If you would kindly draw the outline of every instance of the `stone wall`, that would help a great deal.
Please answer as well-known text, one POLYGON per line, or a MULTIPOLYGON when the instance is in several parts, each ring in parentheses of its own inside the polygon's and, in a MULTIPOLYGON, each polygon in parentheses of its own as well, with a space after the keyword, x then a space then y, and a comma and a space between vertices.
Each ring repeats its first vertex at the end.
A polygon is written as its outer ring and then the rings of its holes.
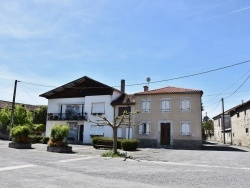
POLYGON ((173 143, 173 148, 176 149, 201 149, 202 147, 202 141, 200 140, 174 140, 173 143))
POLYGON ((138 139, 139 143, 138 147, 143 148, 157 148, 157 139, 138 139))

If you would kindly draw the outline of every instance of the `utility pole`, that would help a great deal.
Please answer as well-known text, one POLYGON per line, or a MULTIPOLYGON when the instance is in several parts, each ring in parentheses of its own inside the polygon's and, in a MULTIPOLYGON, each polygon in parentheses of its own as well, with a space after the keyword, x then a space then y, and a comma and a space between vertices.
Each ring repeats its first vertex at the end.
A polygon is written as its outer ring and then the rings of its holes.
POLYGON ((19 81, 15 80, 14 91, 13 95, 12 108, 11 112, 10 127, 9 140, 11 139, 11 131, 13 126, 14 114, 15 103, 16 93, 17 82, 19 81))
POLYGON ((205 126, 206 124, 205 128, 204 132, 205 130, 206 138, 208 134, 207 129, 207 123, 208 119, 207 112, 206 113, 206 122, 205 126))
POLYGON ((224 100, 222 97, 221 101, 222 99, 222 121, 223 131, 224 143, 225 145, 225 124, 224 111, 224 100))

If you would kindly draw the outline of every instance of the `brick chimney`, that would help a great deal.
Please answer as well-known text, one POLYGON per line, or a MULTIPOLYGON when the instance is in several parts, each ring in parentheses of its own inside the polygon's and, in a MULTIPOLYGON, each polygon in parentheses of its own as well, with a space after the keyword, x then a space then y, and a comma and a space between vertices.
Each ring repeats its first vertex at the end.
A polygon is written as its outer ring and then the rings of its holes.
POLYGON ((142 86, 144 87, 144 91, 148 91, 149 87, 147 86, 142 86))
POLYGON ((125 92, 125 80, 123 78, 121 81, 121 91, 124 92, 125 92))

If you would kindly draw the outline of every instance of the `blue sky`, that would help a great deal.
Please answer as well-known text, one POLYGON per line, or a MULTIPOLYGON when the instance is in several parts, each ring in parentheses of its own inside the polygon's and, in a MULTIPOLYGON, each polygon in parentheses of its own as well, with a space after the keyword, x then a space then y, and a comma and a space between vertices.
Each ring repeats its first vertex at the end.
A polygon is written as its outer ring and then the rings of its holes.
MULTIPOLYGON (((16 101, 29 104, 47 104, 47 100, 38 96, 54 87, 36 86, 24 83, 25 82, 50 86, 59 86, 86 75, 111 86, 120 86, 120 79, 125 79, 128 85, 146 82, 146 78, 150 77, 152 82, 206 71, 250 60, 250 2, 246 0, 188 0, 135 0, 21 0, 2 1, 0 6, 0 100, 12 101, 14 83, 16 79, 22 81, 18 83, 16 101)), ((205 110, 211 118, 221 112, 220 98, 225 97, 225 109, 228 109, 244 101, 250 100, 249 94, 250 79, 246 80, 250 73, 250 62, 241 65, 203 75, 177 80, 149 84, 150 89, 172 86, 204 90, 203 101, 205 110), (214 95, 226 91, 221 95, 214 95), (237 92, 230 96, 236 89, 237 92)), ((126 93, 132 93, 143 91, 143 85, 126 86, 126 93)))

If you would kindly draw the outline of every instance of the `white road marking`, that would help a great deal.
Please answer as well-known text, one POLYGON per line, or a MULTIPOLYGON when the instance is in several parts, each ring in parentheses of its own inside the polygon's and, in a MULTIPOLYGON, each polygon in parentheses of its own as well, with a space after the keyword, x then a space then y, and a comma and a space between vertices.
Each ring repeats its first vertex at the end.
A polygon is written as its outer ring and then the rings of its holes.
POLYGON ((202 165, 190 164, 184 163, 168 162, 154 161, 140 160, 140 162, 145 162, 156 163, 170 165, 186 166, 196 167, 211 168, 221 168, 228 169, 243 170, 250 170, 250 168, 248 167, 236 167, 224 166, 206 165, 202 165))
POLYGON ((48 162, 51 163, 64 163, 76 161, 89 159, 93 158, 97 158, 97 156, 93 157, 91 157, 85 156, 87 157, 77 158, 69 159, 57 161, 58 162, 48 162))
POLYGON ((38 165, 29 164, 27 165, 20 165, 8 167, 2 167, 1 166, 0 171, 5 171, 19 169, 33 167, 37 166, 38 165))

